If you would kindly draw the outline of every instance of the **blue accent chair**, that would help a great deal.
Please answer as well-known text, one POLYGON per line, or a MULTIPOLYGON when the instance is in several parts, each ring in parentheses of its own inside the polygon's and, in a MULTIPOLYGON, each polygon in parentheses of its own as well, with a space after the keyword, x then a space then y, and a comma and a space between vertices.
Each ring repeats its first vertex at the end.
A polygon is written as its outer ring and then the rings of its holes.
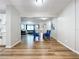
POLYGON ((34 40, 34 42, 37 36, 39 41, 40 37, 39 33, 36 33, 35 29, 33 32, 34 40))
POLYGON ((43 39, 49 39, 50 41, 50 37, 51 31, 49 30, 47 30, 47 32, 43 34, 43 39))

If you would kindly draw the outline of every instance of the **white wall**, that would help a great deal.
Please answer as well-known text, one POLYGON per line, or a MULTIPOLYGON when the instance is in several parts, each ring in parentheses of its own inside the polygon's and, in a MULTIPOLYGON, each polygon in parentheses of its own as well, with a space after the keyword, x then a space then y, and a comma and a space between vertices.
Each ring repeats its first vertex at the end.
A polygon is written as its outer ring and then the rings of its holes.
POLYGON ((62 42, 69 47, 75 50, 75 0, 73 0, 73 2, 69 4, 59 16, 57 20, 57 39, 62 42))
POLYGON ((40 22, 39 24, 41 29, 41 31, 42 29, 45 34, 47 30, 51 30, 51 21, 49 20, 48 21, 40 22))
POLYGON ((46 28, 47 30, 51 30, 51 21, 50 20, 46 22, 46 28))
POLYGON ((20 34, 21 36, 20 29, 20 16, 18 11, 12 6, 7 6, 7 29, 6 27, 7 31, 7 36, 6 47, 9 48, 13 47, 15 45, 19 42, 21 41, 21 37, 20 34))
POLYGON ((76 51, 78 51, 79 53, 79 0, 76 0, 76 51))
POLYGON ((52 20, 52 24, 51 27, 52 25, 51 32, 51 36, 55 39, 57 39, 57 28, 56 30, 57 26, 57 18, 55 18, 52 20))
POLYGON ((1 13, 0 16, 0 21, 1 19, 0 24, 0 36, 2 36, 2 38, 0 38, 0 45, 5 45, 6 37, 6 14, 4 13, 5 14, 1 13))
POLYGON ((57 19, 57 34, 56 32, 57 36, 57 40, 64 44, 64 45, 73 51, 79 54, 79 0, 76 0, 76 6, 75 4, 75 0, 72 0, 74 1, 70 3, 62 12, 57 19))

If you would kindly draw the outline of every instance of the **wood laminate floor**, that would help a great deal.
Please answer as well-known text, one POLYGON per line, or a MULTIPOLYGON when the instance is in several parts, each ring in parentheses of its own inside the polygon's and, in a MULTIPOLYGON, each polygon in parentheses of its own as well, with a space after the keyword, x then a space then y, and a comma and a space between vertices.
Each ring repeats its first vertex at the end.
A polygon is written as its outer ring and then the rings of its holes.
POLYGON ((33 41, 33 36, 27 35, 29 36, 23 36, 22 40, 23 41, 14 47, 10 49, 3 49, 3 47, 0 51, 0 59, 79 59, 79 55, 76 54, 71 51, 56 41, 57 40, 52 39, 49 41, 42 41, 44 42, 37 41, 33 41))

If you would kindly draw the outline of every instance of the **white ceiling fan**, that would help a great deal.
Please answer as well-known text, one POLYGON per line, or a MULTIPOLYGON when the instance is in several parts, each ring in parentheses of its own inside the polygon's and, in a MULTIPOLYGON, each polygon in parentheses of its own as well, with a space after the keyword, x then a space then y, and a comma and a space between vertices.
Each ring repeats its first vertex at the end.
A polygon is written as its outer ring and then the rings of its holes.
POLYGON ((37 6, 42 6, 44 2, 44 0, 35 0, 36 7, 37 6))

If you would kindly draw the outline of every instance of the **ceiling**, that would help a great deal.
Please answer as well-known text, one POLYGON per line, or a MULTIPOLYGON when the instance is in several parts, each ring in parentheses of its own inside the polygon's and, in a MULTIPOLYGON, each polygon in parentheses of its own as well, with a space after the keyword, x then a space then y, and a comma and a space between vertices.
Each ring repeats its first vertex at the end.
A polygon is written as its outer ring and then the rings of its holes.
POLYGON ((0 13, 5 13, 7 4, 8 4, 8 1, 6 0, 0 0, 0 13))
POLYGON ((6 4, 6 2, 7 2, 13 5, 21 14, 21 16, 26 17, 27 15, 27 17, 31 16, 32 18, 32 16, 39 17, 52 17, 50 16, 54 17, 58 15, 62 9, 66 7, 68 4, 69 3, 73 0, 45 0, 45 4, 44 2, 43 6, 36 6, 35 4, 35 0, 0 0, 0 8, 4 8, 3 7, 5 8, 4 4, 6 4), (4 2, 4 3, 3 4, 3 2, 4 2), (1 7, 1 5, 2 5, 2 6, 1 7))
POLYGON ((21 17, 21 22, 26 22, 30 21, 31 22, 38 23, 48 21, 50 21, 54 18, 52 17, 48 17, 44 20, 43 18, 39 17, 31 17, 33 18, 27 17, 21 17))
POLYGON ((54 18, 67 4, 72 0, 45 0, 45 4, 44 2, 43 6, 36 6, 35 4, 35 0, 10 0, 13 5, 17 8, 22 15, 23 16, 33 16, 42 17, 43 16, 44 18, 44 14, 46 16, 51 16, 51 14, 54 18))

